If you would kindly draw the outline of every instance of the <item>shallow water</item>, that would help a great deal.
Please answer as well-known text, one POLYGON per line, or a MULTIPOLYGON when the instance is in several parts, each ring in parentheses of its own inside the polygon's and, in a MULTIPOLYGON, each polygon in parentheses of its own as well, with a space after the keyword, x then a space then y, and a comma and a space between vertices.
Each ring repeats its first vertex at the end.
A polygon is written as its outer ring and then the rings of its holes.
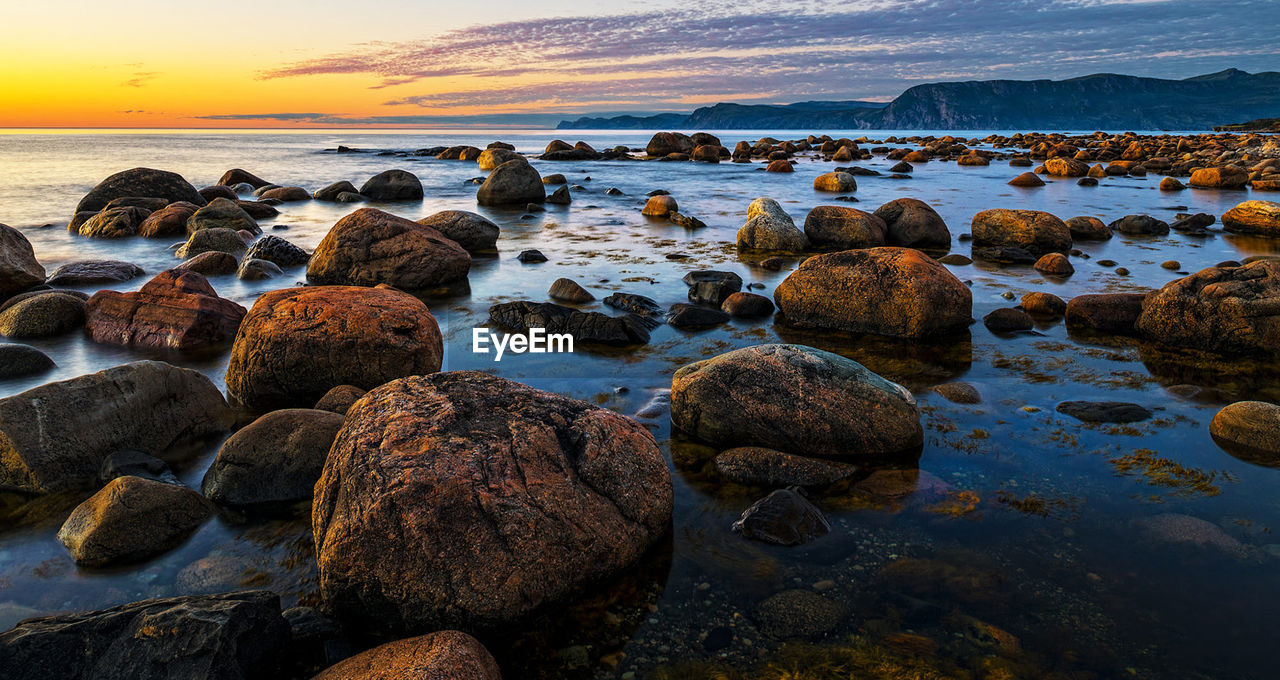
MULTIPOLYGON (((474 259, 469 290, 428 301, 446 336, 445 370, 480 369, 635 415, 669 383, 678 366, 739 347, 782 340, 843 353, 913 390, 925 410, 926 443, 918 461, 918 490, 893 502, 871 503, 839 488, 815 499, 833 523, 833 533, 807 546, 786 549, 746 542, 728 530, 733 520, 765 491, 721 483, 710 464, 714 451, 672 437, 667 413, 642 419, 672 458, 677 506, 671 539, 636 570, 569 611, 549 615, 527 635, 487 640, 513 676, 729 677, 737 668, 768 677, 848 677, 867 644, 901 664, 924 662, 956 675, 1039 677, 1056 670, 1066 677, 1272 677, 1270 621, 1279 604, 1280 471, 1237 460, 1214 444, 1206 428, 1217 408, 1240 399, 1280 400, 1280 369, 1268 364, 1170 350, 1136 340, 1080 336, 1053 322, 1032 335, 997 338, 976 322, 967 338, 936 346, 798 332, 765 321, 739 321, 693 334, 659 326, 645 348, 557 355, 480 355, 470 352, 472 328, 485 324, 489 305, 515 299, 543 300, 553 279, 571 276, 601 299, 613 291, 639 292, 666 306, 686 300, 682 275, 693 269, 732 269, 767 295, 788 274, 756 268, 731 245, 752 198, 772 196, 801 224, 808 209, 834 197, 812 191, 812 178, 838 164, 801 159, 794 175, 764 174, 760 163, 532 162, 544 175, 556 171, 583 187, 572 204, 533 214, 476 207, 475 163, 324 151, 341 145, 375 151, 508 140, 522 152, 538 153, 552 137, 643 148, 648 133, 471 131, 428 135, 327 133, 0 134, 0 221, 24 231, 47 270, 76 259, 102 258, 134 261, 149 274, 116 288, 130 291, 177 261, 163 240, 88 240, 64 230, 77 200, 105 175, 139 165, 177 171, 198 187, 211 184, 228 168, 241 167, 278 184, 315 188, 397 167, 417 173, 427 189, 425 202, 377 206, 413 220, 447 208, 481 212, 503 228, 498 257, 474 259), (840 625, 814 649, 786 645, 762 630, 761 600, 792 588, 815 589, 844 610, 840 625), (1133 401, 1157 410, 1155 419, 1130 426, 1087 426, 1053 410, 1067 399, 1133 401), (1240 550, 1171 541, 1147 529, 1151 517, 1169 513, 1205 519, 1243 546, 1240 550), (639 215, 647 191, 662 188, 709 227, 692 231, 639 215), (928 389, 951 379, 972 382, 984 396, 978 406, 953 405, 928 389), (539 248, 551 261, 525 266, 513 258, 523 249, 539 248), (1203 388, 1194 398, 1174 396, 1174 385, 1203 388), (784 675, 794 665, 808 674, 784 675)), ((53 535, 76 498, 0 502, 0 630, 37 613, 97 608, 196 588, 176 575, 197 560, 222 570, 206 587, 262 586, 282 592, 287 604, 316 601, 314 567, 304 508, 293 522, 224 517, 209 523, 182 547, 142 565, 109 571, 77 569, 53 535)), ((858 207, 870 210, 895 197, 917 197, 933 205, 958 237, 977 211, 1004 206, 1112 219, 1145 212, 1170 222, 1175 212, 1222 213, 1248 196, 1245 192, 1157 192, 1159 177, 1106 179, 1093 189, 1063 179, 1034 190, 1004 184, 1021 170, 997 161, 986 167, 920 163, 909 180, 858 176, 858 207)), ((1154 289, 1180 275, 1159 265, 1174 259, 1189 273, 1225 260, 1280 251, 1280 241, 1214 233, 1198 240, 1175 232, 1166 237, 1117 237, 1104 243, 1079 243, 1074 277, 1050 280, 1027 266, 974 265, 948 268, 972 285, 976 320, 1034 289, 1061 295, 1154 289), (1096 263, 1106 258, 1130 270, 1126 277, 1096 263)), ((0 396, 144 357, 146 353, 98 345, 76 335, 32 343, 58 362, 50 375, 0 383, 0 396)), ((311 250, 338 219, 358 206, 309 202, 286 205, 263 229, 311 250)), ((273 281, 245 283, 232 276, 210 279, 219 293, 248 307, 259 293, 303 280, 300 266, 273 281)), ((151 355, 203 371, 221 387, 227 356, 151 355)), ((196 488, 217 447, 212 445, 175 466, 182 480, 196 488)), ((726 147, 767 132, 720 133, 726 147)), ((893 162, 878 158, 856 164, 886 172, 893 162)), ((953 241, 953 252, 969 254, 968 243, 953 241)), ((892 132, 845 132, 881 139, 892 132)), ((597 301, 584 308, 612 312, 597 301)))

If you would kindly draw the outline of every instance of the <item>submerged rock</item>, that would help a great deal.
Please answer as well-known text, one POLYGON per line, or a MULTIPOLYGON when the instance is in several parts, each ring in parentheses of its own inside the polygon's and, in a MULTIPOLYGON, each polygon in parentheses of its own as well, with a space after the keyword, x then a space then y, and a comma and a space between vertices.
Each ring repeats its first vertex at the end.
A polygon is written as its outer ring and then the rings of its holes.
POLYGON ((841 605, 809 590, 793 589, 777 593, 762 602, 757 613, 761 631, 767 635, 780 639, 797 638, 813 638, 822 636, 833 631, 844 618, 845 610, 841 605))
POLYGON ((724 299, 720 310, 733 317, 742 318, 757 318, 772 315, 775 310, 775 306, 772 300, 762 295, 748 292, 735 292, 724 299))
POLYGON ((320 673, 314 680, 501 680, 500 670, 496 662, 485 647, 473 637, 459 631, 441 631, 422 636, 391 642, 344 660, 320 673))
POLYGON ((1129 235, 1167 235, 1170 230, 1169 224, 1145 214, 1128 215, 1115 221, 1108 225, 1110 230, 1129 235))
POLYGON ((821 511, 799 493, 789 489, 779 489, 754 504, 744 511, 740 519, 732 525, 732 530, 741 534, 746 538, 786 546, 792 546, 804 544, 829 533, 831 526, 821 511))
POLYGON ((447 238, 435 229, 373 208, 362 208, 340 219, 323 239, 310 258, 307 269, 307 279, 314 284, 368 286, 385 284, 404 290, 422 290, 465 279, 471 266, 471 257, 459 244, 447 238))
POLYGON ((598 312, 586 312, 556 304, 527 301, 518 301, 490 306, 490 320, 501 327, 520 332, 533 328, 542 328, 549 334, 569 334, 578 342, 587 342, 621 346, 644 344, 649 341, 649 328, 642 319, 633 315, 614 317, 598 312))
POLYGON ((136 292, 99 291, 85 305, 86 331, 95 342, 143 348, 187 351, 219 346, 232 341, 247 311, 237 303, 219 297, 203 275, 190 270, 172 269, 161 273, 136 292))
POLYGON ((983 318, 984 325, 994 333, 1010 333, 1030 330, 1035 326, 1029 315, 1023 311, 1015 308, 999 308, 991 312, 983 318))
POLYGON ((1113 231, 1098 218, 1086 216, 1076 216, 1065 221, 1073 240, 1107 240, 1113 238, 1113 231))
POLYGON ((718 306, 731 295, 741 290, 744 283, 739 275, 733 272, 708 270, 700 270, 687 273, 681 280, 689 287, 688 298, 692 303, 718 306))
POLYGON ((814 179, 813 188, 818 191, 841 193, 856 191, 857 187, 856 178, 849 173, 836 171, 838 172, 829 172, 819 176, 814 179))
POLYGON ((337 202, 340 195, 344 193, 355 194, 359 194, 359 190, 349 181, 344 180, 329 185, 313 192, 312 197, 316 200, 331 202, 337 202))
POLYGON ((172 548, 184 541, 198 526, 213 515, 212 507, 202 495, 182 486, 135 476, 121 476, 110 481, 98 492, 75 508, 58 532, 58 540, 70 551, 77 565, 95 567, 135 562, 172 548))
POLYGON ((849 464, 795 455, 760 447, 740 447, 721 452, 715 459, 715 467, 720 476, 735 483, 771 487, 816 487, 829 485, 847 478, 857 471, 856 467, 849 464))
POLYGON ((667 315, 667 322, 671 327, 683 330, 697 330, 709 328, 727 322, 731 317, 726 313, 718 309, 713 309, 682 303, 677 303, 670 308, 667 315))
POLYGON ((1125 423, 1138 422, 1150 419, 1153 415, 1152 411, 1140 405, 1126 402, 1104 401, 1064 401, 1057 405, 1056 411, 1085 422, 1104 423, 1125 423))

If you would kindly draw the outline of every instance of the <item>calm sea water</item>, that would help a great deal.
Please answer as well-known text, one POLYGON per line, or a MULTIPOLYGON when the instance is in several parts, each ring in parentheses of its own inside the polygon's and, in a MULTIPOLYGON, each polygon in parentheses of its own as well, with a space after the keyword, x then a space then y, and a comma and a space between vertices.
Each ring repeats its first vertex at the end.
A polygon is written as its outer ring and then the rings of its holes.
MULTIPOLYGON (((482 369, 634 415, 665 388, 679 365, 740 347, 769 342, 800 342, 845 354, 913 390, 924 407, 927 441, 921 458, 902 467, 919 471, 919 491, 894 503, 872 503, 838 491, 815 499, 833 521, 834 533, 801 549, 773 548, 741 540, 728 527, 764 491, 723 484, 710 466, 714 451, 673 438, 666 413, 644 419, 671 458, 677 503, 673 536, 638 569, 567 612, 555 612, 524 637, 488 640, 513 677, 731 677, 737 668, 770 677, 831 677, 824 668, 854 668, 851 655, 869 645, 975 678, 1006 666, 1025 678, 1058 671, 1065 677, 1274 678, 1271 622, 1280 602, 1280 537, 1280 471, 1237 460, 1215 446, 1206 428, 1217 408, 1240 399, 1280 400, 1280 371, 1271 363, 1174 352, 1143 341, 1076 336, 1058 322, 1016 338, 995 337, 977 322, 969 339, 940 346, 796 333, 764 319, 689 334, 660 326, 649 345, 633 351, 507 356, 499 363, 470 351, 471 329, 485 323, 490 304, 517 299, 543 300, 553 279, 571 276, 601 298, 616 290, 644 294, 664 305, 685 301, 684 273, 698 268, 732 269, 767 295, 788 274, 754 268, 731 247, 749 202, 760 195, 777 199, 801 224, 808 209, 833 200, 812 190, 812 178, 836 164, 802 159, 793 175, 763 174, 760 164, 532 161, 543 174, 559 172, 583 187, 572 203, 535 214, 476 207, 475 163, 328 151, 340 145, 376 152, 507 140, 522 152, 539 153, 550 139, 643 147, 651 133, 475 130, 433 133, 211 132, 0 134, 0 221, 23 230, 46 268, 90 257, 128 260, 149 274, 115 288, 129 291, 178 261, 165 241, 73 238, 64 228, 79 198, 108 174, 137 165, 178 171, 199 188, 238 166, 278 184, 315 188, 397 167, 415 172, 427 188, 424 202, 378 206, 413 220, 447 208, 478 211, 502 226, 498 257, 475 259, 468 291, 428 301, 446 333, 446 370, 482 369), (787 588, 813 590, 845 612, 838 625, 811 649, 770 636, 760 603, 787 588), (1129 426, 1086 426, 1053 410, 1067 399, 1133 401, 1157 410, 1154 420, 1129 426), (640 216, 646 191, 665 188, 708 228, 692 231, 640 216), (968 380, 984 395, 976 406, 952 405, 928 389, 951 380, 968 380), (1151 529, 1176 523, 1162 514, 1208 521, 1182 533, 1151 529), (523 249, 539 248, 551 261, 524 266, 513 258, 523 249), (785 676, 787 665, 810 668, 810 675, 785 676)), ((316 603, 315 576, 305 509, 292 521, 211 521, 185 545, 148 563, 118 570, 78 570, 53 535, 76 499, 0 503, 0 630, 29 615, 108 606, 138 599, 245 585, 277 589, 289 603, 316 603)), ((1005 185, 1021 168, 919 164, 910 180, 858 177, 858 206, 868 210, 904 195, 930 202, 959 236, 979 210, 1006 206, 1112 219, 1145 212, 1171 222, 1175 211, 1220 214, 1248 196, 1245 192, 1158 192, 1159 177, 1105 179, 1096 189, 1061 180, 1031 191, 1005 185)), ((950 269, 973 286, 975 319, 1013 303, 1000 294, 1048 291, 1059 295, 1148 290, 1180 276, 1160 264, 1175 259, 1184 273, 1250 255, 1280 253, 1280 241, 1218 234, 1208 237, 1124 237, 1076 245, 1087 254, 1067 281, 1048 280, 1027 266, 969 265, 950 269), (1106 258, 1130 270, 1126 277, 1096 263, 1106 258)), ((0 396, 149 356, 200 369, 221 386, 227 358, 157 355, 96 345, 77 335, 30 343, 49 353, 59 367, 47 376, 0 383, 0 396)), ((286 205, 263 229, 312 250, 335 221, 358 206, 310 202, 286 205)), ((218 293, 249 307, 260 293, 304 280, 303 267, 268 282, 213 278, 218 293)), ((176 466, 180 478, 197 488, 216 446, 176 466)), ((764 135, 794 139, 796 132, 721 132, 725 146, 764 135)), ((892 163, 879 157, 859 164, 885 172, 892 163)), ((831 133, 882 139, 893 131, 831 133)))

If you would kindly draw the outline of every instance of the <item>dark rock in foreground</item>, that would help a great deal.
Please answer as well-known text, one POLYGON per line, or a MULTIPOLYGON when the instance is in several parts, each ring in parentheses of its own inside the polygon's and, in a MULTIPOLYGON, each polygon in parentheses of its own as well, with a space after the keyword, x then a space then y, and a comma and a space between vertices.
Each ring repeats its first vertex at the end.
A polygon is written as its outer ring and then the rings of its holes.
POLYGON ((747 538, 780 545, 791 546, 803 544, 830 533, 830 524, 820 510, 797 492, 789 489, 779 489, 747 509, 738 521, 733 524, 732 529, 747 538))
POLYGON ((319 478, 332 443, 344 421, 343 416, 329 411, 306 409, 286 409, 271 412, 234 434, 224 443, 203 479, 202 492, 211 500, 220 504, 236 507, 261 507, 278 506, 311 498, 315 483, 319 478))
POLYGON ((1136 323, 1137 329, 1148 338, 1169 344, 1208 350, 1243 353, 1280 351, 1280 260, 1259 260, 1240 267, 1212 267, 1171 282, 1147 295, 1136 323))
POLYGON ((45 270, 36 259, 33 248, 25 236, 19 230, 0 223, 0 302, 14 294, 45 282, 45 270))
POLYGON ((176 546, 213 514, 212 505, 198 493, 182 486, 147 478, 126 475, 114 478, 95 494, 75 508, 58 532, 58 539, 70 551, 77 565, 96 567, 136 562, 176 546))
POLYGON ((549 334, 570 334, 576 341, 622 346, 647 343, 649 339, 649 328, 641 319, 632 315, 614 317, 598 312, 586 312, 551 303, 539 303, 528 301, 518 301, 490 306, 490 320, 502 327, 521 332, 534 328, 543 328, 549 334))
POLYGON ((7 343, 0 345, 0 380, 5 380, 39 374, 55 368, 55 363, 46 355, 36 348, 21 344, 7 343))
POLYGON ((1151 418, 1153 414, 1150 410, 1140 405, 1126 402, 1102 401, 1065 401, 1057 405, 1056 411, 1085 422, 1106 423, 1122 423, 1139 422, 1151 418))

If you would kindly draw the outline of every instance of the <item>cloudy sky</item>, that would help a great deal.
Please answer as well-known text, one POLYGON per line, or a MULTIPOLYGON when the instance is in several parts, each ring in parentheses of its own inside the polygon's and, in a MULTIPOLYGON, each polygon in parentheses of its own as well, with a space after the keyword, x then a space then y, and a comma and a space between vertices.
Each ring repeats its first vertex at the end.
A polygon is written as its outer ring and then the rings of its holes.
POLYGON ((128 1, 44 0, 2 3, 0 14, 0 126, 242 127, 454 124, 479 115, 484 122, 550 121, 587 112, 682 111, 721 101, 781 103, 814 99, 888 100, 914 84, 943 80, 1065 78, 1103 72, 1181 78, 1234 67, 1253 72, 1280 69, 1280 33, 1273 19, 1277 0, 985 0, 723 1, 653 0, 625 5, 587 0, 448 2, 401 0, 278 0, 254 5, 128 1))

